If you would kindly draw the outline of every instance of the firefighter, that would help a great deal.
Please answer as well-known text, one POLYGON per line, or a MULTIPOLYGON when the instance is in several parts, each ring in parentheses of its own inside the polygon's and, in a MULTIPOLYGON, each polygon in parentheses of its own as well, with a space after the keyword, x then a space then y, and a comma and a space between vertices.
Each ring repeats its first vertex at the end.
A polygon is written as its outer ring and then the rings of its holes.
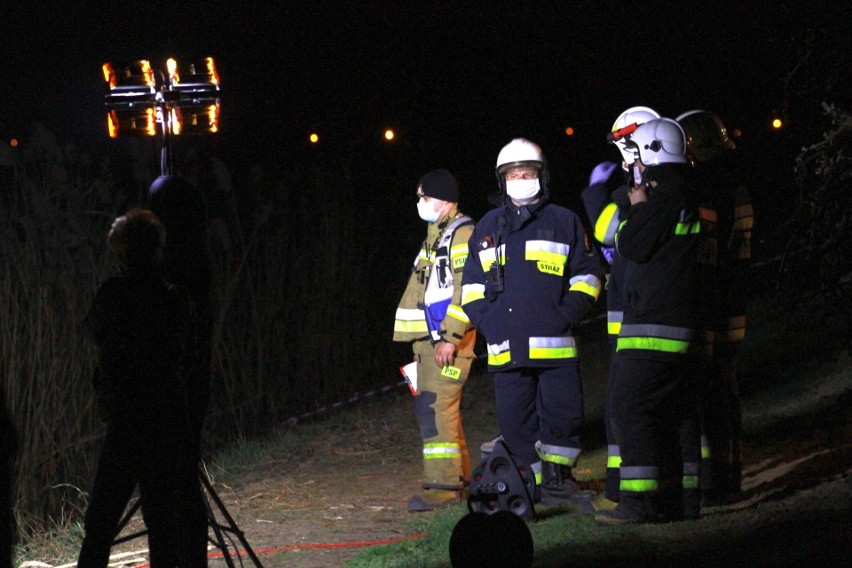
POLYGON ((583 401, 574 330, 599 294, 601 287, 599 262, 591 250, 582 223, 574 212, 550 202, 546 161, 538 144, 518 137, 501 149, 496 162, 500 206, 487 213, 477 224, 469 243, 471 258, 464 271, 462 304, 472 323, 486 338, 489 370, 494 373, 497 418, 503 440, 514 458, 534 470, 539 503, 556 505, 590 499, 593 493, 580 490, 571 472, 581 452, 580 428, 583 421, 583 401))
POLYGON ((206 567, 207 528, 205 506, 198 479, 198 458, 183 371, 194 368, 194 351, 188 347, 194 327, 194 305, 188 292, 165 282, 160 275, 160 262, 165 241, 165 228, 150 210, 135 209, 116 219, 109 233, 108 245, 120 262, 121 275, 106 280, 99 289, 83 327, 98 347, 98 363, 94 383, 98 406, 107 428, 84 524, 85 533, 77 565, 81 568, 105 568, 123 511, 135 485, 139 487, 142 515, 147 528, 151 565, 163 568, 206 567))
POLYGON ((476 333, 461 306, 461 286, 462 272, 468 256, 468 241, 473 229, 473 221, 458 210, 459 190, 457 180, 446 168, 427 172, 417 185, 418 214, 427 224, 426 238, 414 262, 410 277, 396 313, 393 341, 411 342, 416 363, 416 414, 423 444, 423 464, 422 493, 413 495, 407 505, 408 512, 422 512, 459 503, 463 492, 470 479, 470 460, 463 430, 460 409, 462 391, 474 359, 473 351, 476 333))
POLYGON ((669 520, 698 516, 697 486, 700 452, 694 393, 690 384, 694 367, 691 356, 698 336, 700 295, 697 256, 701 238, 697 196, 685 183, 687 165, 685 136, 678 123, 666 117, 645 122, 629 135, 628 146, 636 149, 638 158, 633 166, 634 184, 628 195, 631 205, 616 235, 617 250, 627 261, 624 276, 624 315, 616 346, 616 379, 611 386, 610 400, 613 431, 621 454, 619 503, 615 508, 596 511, 595 520, 598 524, 630 524, 656 521, 661 513, 669 520), (684 490, 689 490, 689 511, 684 490))
POLYGON ((677 120, 685 132, 692 166, 691 181, 716 213, 716 230, 712 244, 715 273, 712 277, 718 288, 713 305, 708 307, 707 330, 708 344, 706 370, 701 394, 702 442, 702 492, 707 503, 716 503, 740 492, 742 461, 742 420, 736 364, 737 351, 744 337, 746 314, 745 307, 747 272, 751 256, 751 234, 754 216, 749 193, 734 162, 735 143, 729 137, 725 125, 717 115, 703 110, 694 110, 678 115, 677 120))
MULTIPOLYGON (((632 181, 632 165, 636 160, 633 148, 627 148, 625 137, 615 133, 612 140, 622 157, 621 167, 610 161, 599 163, 590 174, 589 186, 580 193, 585 209, 593 229, 593 236, 600 245, 603 254, 610 267, 609 274, 606 280, 607 330, 611 346, 610 366, 604 411, 604 418, 607 443, 607 462, 604 492, 596 496, 591 502, 592 512, 599 509, 614 508, 618 500, 620 455, 618 445, 612 433, 609 394, 616 375, 614 370, 616 341, 623 317, 623 279, 626 262, 615 248, 615 234, 621 220, 625 218, 630 205, 627 195, 632 181), (617 168, 624 171, 623 183, 617 183, 621 176, 614 175, 617 168)), ((635 106, 624 111, 613 123, 612 132, 617 133, 660 117, 658 113, 649 107, 635 106)))

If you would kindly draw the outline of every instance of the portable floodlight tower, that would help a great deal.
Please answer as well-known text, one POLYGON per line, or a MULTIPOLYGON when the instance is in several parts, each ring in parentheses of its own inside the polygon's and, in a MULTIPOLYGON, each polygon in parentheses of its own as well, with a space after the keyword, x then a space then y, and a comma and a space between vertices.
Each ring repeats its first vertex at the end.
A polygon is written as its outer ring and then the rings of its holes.
POLYGON ((108 131, 111 138, 138 136, 161 136, 161 175, 170 175, 172 171, 172 138, 179 135, 214 133, 219 132, 220 108, 220 86, 219 77, 213 57, 209 57, 189 65, 189 74, 183 79, 179 76, 177 61, 169 59, 166 64, 166 73, 153 69, 149 60, 139 60, 123 66, 116 66, 108 62, 103 64, 104 79, 109 84, 109 92, 105 97, 108 131))

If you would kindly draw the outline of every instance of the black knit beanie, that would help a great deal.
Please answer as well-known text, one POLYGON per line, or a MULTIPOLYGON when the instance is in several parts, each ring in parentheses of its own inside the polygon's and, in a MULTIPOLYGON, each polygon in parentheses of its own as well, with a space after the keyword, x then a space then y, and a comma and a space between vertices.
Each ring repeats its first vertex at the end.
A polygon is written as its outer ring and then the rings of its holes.
POLYGON ((459 198, 458 182, 451 173, 445 169, 437 169, 427 173, 420 179, 419 183, 423 195, 449 202, 458 202, 459 198))

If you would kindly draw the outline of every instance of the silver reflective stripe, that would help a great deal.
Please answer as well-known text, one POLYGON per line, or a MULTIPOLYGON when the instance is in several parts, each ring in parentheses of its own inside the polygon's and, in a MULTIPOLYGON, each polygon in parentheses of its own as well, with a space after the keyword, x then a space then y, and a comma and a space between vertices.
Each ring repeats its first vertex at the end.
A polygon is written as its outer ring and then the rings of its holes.
POLYGON ((613 323, 617 322, 619 323, 623 321, 623 311, 607 311, 607 317, 608 321, 613 323))
POLYGON ((575 347, 576 343, 573 336, 567 336, 563 337, 529 337, 529 348, 550 348, 571 347, 575 347))
POLYGON ((487 350, 490 354, 495 355, 508 351, 510 347, 508 339, 500 344, 487 344, 487 350))
POLYGON ((659 467, 653 466, 638 466, 626 467, 622 465, 620 469, 620 475, 621 479, 659 479, 659 467))
POLYGON ((694 329, 654 324, 630 324, 621 326, 620 336, 625 337, 653 337, 686 341, 692 340, 695 335, 694 329))

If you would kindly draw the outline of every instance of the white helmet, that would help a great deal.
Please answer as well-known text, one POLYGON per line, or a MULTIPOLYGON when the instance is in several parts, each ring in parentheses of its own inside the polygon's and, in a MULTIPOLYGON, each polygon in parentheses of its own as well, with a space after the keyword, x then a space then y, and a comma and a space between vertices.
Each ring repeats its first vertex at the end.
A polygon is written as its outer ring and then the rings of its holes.
MULTIPOLYGON (((645 106, 635 106, 624 111, 615 121, 612 128, 612 133, 632 124, 641 125, 651 120, 660 118, 660 115, 654 110, 645 106)), ((623 161, 627 164, 633 164, 638 157, 631 151, 627 147, 625 138, 613 141, 622 155, 623 161)))
POLYGON ((498 155, 496 165, 496 170, 498 175, 504 175, 506 171, 513 167, 526 166, 534 167, 540 170, 545 167, 545 160, 540 147, 536 144, 524 138, 515 138, 510 143, 503 147, 498 155))
POLYGON ((684 113, 677 117, 677 121, 685 132, 687 139, 687 145, 689 153, 696 162, 707 162, 713 159, 724 149, 732 150, 737 147, 728 135, 726 127, 718 116, 710 112, 702 110, 693 110, 684 113))
POLYGON ((642 164, 647 167, 670 163, 677 164, 684 164, 688 162, 686 155, 686 137, 680 125, 674 120, 667 118, 659 118, 647 122, 641 125, 631 134, 627 138, 628 147, 633 148, 642 164))
POLYGON ((540 171, 538 176, 542 194, 549 195, 548 185, 549 181, 549 173, 546 160, 540 147, 532 141, 522 138, 515 138, 499 152, 496 164, 496 176, 502 193, 492 199, 492 203, 499 204, 506 192, 505 174, 509 169, 520 166, 535 167, 540 171))

